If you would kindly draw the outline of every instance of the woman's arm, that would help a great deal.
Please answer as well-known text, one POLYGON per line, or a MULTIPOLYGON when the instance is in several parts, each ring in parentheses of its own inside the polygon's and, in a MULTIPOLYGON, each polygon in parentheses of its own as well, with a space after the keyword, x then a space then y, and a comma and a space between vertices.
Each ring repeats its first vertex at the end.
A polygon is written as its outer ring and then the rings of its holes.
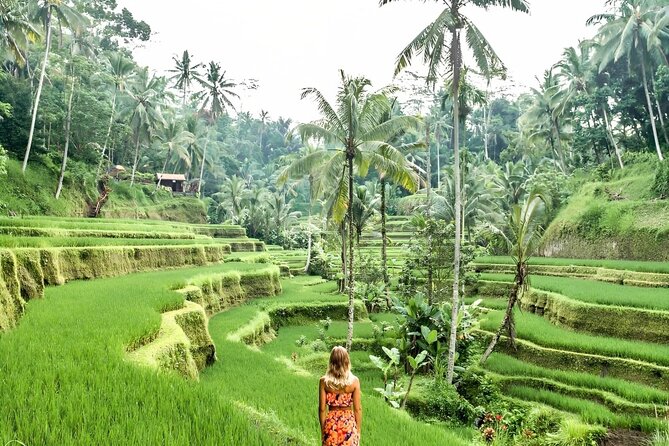
POLYGON ((326 395, 324 381, 322 377, 319 382, 319 419, 321 430, 321 434, 324 428, 326 417, 326 395))
POLYGON ((357 427, 359 435, 361 433, 362 421, 362 412, 361 397, 361 393, 360 382, 358 378, 356 380, 355 388, 353 392, 353 398, 354 414, 357 427))

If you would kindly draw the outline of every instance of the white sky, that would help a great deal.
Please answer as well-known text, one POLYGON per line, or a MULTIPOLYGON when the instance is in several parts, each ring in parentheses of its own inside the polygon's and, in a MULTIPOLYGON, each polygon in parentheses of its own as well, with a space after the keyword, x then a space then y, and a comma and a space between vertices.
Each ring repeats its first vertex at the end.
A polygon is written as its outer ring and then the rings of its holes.
MULTIPOLYGON (((377 0, 193 0, 184 2, 173 0, 120 0, 118 4, 129 8, 137 19, 147 20, 156 35, 145 47, 135 49, 135 55, 141 64, 148 65, 162 74, 173 65, 172 57, 188 49, 197 61, 207 62, 213 60, 220 62, 230 78, 237 80, 252 78, 259 80, 260 89, 242 95, 242 102, 238 108, 256 114, 262 109, 269 110, 271 118, 290 117, 298 121, 309 121, 319 116, 310 100, 300 101, 300 90, 305 87, 317 87, 331 99, 339 85, 338 70, 342 68, 351 75, 366 75, 377 88, 391 83, 396 56, 415 35, 441 11, 441 2, 410 1, 393 3, 380 8, 377 0)), ((576 45, 580 39, 594 35, 595 29, 584 26, 586 19, 596 13, 604 11, 604 0, 531 0, 531 15, 527 15, 495 8, 488 11, 473 9, 466 11, 491 43, 509 69, 509 85, 535 85, 535 78, 559 59, 565 47, 576 45)))

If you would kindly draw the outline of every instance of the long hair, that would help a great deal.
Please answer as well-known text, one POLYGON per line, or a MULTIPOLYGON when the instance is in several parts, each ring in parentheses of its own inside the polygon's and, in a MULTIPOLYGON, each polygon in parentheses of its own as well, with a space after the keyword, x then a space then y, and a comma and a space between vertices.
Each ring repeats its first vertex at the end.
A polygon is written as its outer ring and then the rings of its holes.
POLYGON ((338 390, 345 388, 353 382, 353 376, 351 372, 351 367, 350 358, 348 352, 344 347, 337 346, 332 349, 327 372, 324 377, 325 383, 331 388, 338 390))

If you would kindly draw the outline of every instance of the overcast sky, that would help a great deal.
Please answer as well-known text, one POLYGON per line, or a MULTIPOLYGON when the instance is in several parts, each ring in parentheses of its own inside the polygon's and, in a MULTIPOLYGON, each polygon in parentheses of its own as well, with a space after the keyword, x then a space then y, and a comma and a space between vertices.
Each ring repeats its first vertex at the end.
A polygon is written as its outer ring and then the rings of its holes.
MULTIPOLYGON (((239 108, 257 114, 260 109, 269 110, 271 118, 290 117, 298 121, 310 121, 318 116, 312 102, 300 100, 300 90, 306 86, 319 88, 331 99, 339 83, 338 72, 340 68, 353 75, 366 75, 377 88, 392 83, 393 68, 397 54, 413 37, 441 11, 440 3, 413 1, 392 3, 380 8, 377 0, 193 0, 183 2, 173 0, 120 0, 119 5, 128 7, 138 19, 147 20, 155 34, 150 43, 134 51, 138 61, 162 73, 173 66, 172 57, 188 49, 197 61, 207 62, 213 60, 220 62, 230 78, 238 80, 249 78, 258 79, 260 87, 255 91, 244 94, 239 108)), ((595 30, 584 25, 588 17, 604 10, 604 0, 531 0, 531 15, 526 15, 495 8, 487 11, 473 9, 466 11, 489 40, 509 69, 509 84, 524 86, 536 84, 535 78, 559 59, 564 48, 577 44, 580 39, 593 36, 595 30)))

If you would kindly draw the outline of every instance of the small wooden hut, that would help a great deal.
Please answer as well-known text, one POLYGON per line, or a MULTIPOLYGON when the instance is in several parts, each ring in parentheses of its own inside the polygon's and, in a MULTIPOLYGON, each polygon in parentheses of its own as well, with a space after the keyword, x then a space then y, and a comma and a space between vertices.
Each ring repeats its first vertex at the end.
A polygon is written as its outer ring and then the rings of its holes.
POLYGON ((156 176, 156 181, 159 186, 163 186, 171 189, 173 193, 184 193, 185 189, 186 181, 187 181, 185 175, 181 174, 158 173, 156 176))

